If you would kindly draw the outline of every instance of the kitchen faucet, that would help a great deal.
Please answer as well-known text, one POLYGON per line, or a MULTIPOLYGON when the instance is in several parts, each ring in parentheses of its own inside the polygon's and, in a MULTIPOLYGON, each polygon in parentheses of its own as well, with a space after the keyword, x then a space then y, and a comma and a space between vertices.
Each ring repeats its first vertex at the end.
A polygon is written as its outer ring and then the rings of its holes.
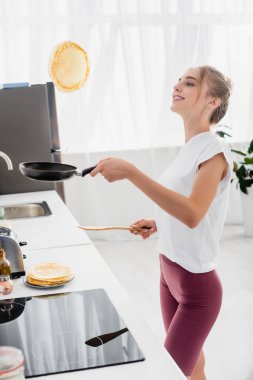
POLYGON ((11 160, 8 155, 1 151, 0 152, 0 157, 2 157, 5 161, 7 165, 8 169, 9 170, 13 170, 13 166, 11 160))

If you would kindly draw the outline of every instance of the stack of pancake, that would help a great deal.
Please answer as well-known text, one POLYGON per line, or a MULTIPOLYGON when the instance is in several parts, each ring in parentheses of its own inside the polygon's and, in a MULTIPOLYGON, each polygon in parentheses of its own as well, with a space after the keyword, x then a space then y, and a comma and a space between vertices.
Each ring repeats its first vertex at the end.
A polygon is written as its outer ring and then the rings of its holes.
POLYGON ((27 276, 26 280, 29 284, 34 285, 46 287, 57 286, 65 284, 67 282, 71 281, 74 277, 72 270, 68 266, 57 263, 47 262, 49 263, 44 263, 33 266, 27 276))

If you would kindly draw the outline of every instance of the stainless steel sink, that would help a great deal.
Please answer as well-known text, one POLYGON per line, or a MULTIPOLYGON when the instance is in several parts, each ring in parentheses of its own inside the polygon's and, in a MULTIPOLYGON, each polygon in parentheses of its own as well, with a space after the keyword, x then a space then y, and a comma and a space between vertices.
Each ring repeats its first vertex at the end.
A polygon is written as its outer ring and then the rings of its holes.
POLYGON ((40 217, 45 216, 51 215, 52 213, 46 201, 42 201, 40 202, 18 204, 0 205, 0 219, 14 220, 15 219, 40 217))

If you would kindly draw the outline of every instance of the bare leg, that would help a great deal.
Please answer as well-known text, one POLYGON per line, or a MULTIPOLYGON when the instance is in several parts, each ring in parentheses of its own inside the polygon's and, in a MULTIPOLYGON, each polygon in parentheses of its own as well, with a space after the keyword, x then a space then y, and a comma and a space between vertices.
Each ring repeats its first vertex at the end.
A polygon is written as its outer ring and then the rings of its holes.
POLYGON ((191 376, 192 377, 188 377, 188 379, 193 380, 206 380, 206 377, 204 372, 205 360, 204 354, 202 349, 201 352, 199 356, 198 360, 191 376))

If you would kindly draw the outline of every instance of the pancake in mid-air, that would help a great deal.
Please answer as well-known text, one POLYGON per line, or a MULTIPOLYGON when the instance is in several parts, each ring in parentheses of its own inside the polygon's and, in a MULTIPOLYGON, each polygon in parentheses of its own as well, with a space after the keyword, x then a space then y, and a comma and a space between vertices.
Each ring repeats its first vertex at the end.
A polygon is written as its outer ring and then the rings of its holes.
POLYGON ((85 83, 89 74, 89 62, 87 54, 84 49, 74 42, 70 41, 66 41, 56 46, 52 53, 50 57, 49 64, 49 73, 52 80, 55 85, 60 91, 67 92, 71 92, 80 89, 85 83))

